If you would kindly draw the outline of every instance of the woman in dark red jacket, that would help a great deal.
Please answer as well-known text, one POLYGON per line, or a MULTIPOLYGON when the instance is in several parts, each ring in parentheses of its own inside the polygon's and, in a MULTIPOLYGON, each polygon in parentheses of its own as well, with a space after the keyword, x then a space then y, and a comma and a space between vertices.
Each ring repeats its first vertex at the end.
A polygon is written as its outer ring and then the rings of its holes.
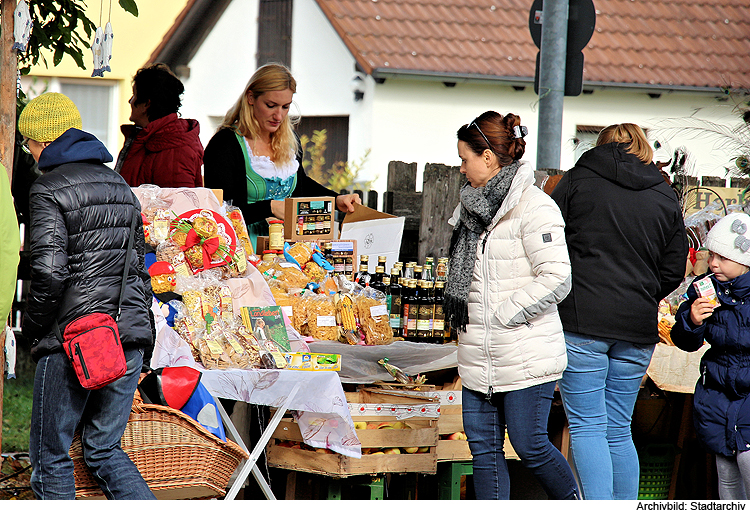
POLYGON ((123 125, 121 129, 125 137, 125 143, 119 155, 115 169, 132 188, 144 184, 153 184, 162 187, 203 187, 201 168, 203 160, 203 148, 199 138, 199 124, 196 120, 179 118, 177 112, 181 105, 180 97, 184 90, 184 86, 165 64, 155 64, 138 70, 133 80, 133 95, 130 100, 132 125, 123 125))

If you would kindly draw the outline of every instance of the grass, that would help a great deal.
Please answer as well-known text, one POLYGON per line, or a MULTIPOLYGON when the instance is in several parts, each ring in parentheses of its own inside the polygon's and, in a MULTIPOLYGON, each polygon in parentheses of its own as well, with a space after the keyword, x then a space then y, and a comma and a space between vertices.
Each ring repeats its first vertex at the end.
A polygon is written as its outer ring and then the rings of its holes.
POLYGON ((29 432, 31 416, 33 387, 33 375, 28 378, 8 379, 3 380, 2 442, 1 451, 5 453, 20 452, 28 452, 29 444, 29 432))

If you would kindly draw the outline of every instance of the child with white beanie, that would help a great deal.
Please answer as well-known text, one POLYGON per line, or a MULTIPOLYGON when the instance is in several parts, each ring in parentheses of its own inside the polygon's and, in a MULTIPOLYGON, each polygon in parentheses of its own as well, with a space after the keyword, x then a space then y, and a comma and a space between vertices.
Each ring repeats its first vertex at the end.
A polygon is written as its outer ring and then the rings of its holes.
POLYGON ((705 246, 709 251, 709 273, 695 279, 688 291, 688 299, 679 308, 671 334, 672 341, 680 348, 687 351, 696 351, 707 341, 711 346, 700 361, 700 378, 695 387, 693 416, 697 437, 707 451, 715 454, 721 499, 741 500, 750 499, 750 273, 750 216, 744 213, 731 213, 715 224, 708 234, 705 246))

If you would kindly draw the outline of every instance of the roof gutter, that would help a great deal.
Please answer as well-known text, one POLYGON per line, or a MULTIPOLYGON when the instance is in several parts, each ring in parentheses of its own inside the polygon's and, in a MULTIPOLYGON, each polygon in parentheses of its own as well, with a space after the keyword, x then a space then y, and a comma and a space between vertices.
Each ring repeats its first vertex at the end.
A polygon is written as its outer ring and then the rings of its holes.
POLYGON ((378 82, 396 78, 410 80, 419 80, 456 83, 459 82, 470 82, 474 83, 478 82, 512 84, 533 84, 534 79, 526 77, 501 76, 485 74, 477 74, 458 72, 433 72, 421 70, 414 70, 383 68, 376 68, 372 70, 371 76, 378 82))
MULTIPOLYGON (((387 79, 396 79, 426 81, 449 83, 480 83, 510 85, 524 85, 534 86, 534 77, 520 77, 465 73, 461 72, 434 72, 430 71, 383 68, 374 68, 371 74, 375 82, 383 82, 387 79)), ((720 87, 712 87, 645 84, 588 81, 584 79, 583 90, 602 89, 613 89, 635 91, 650 93, 667 93, 671 92, 692 93, 710 93, 718 96, 724 93, 720 87)))

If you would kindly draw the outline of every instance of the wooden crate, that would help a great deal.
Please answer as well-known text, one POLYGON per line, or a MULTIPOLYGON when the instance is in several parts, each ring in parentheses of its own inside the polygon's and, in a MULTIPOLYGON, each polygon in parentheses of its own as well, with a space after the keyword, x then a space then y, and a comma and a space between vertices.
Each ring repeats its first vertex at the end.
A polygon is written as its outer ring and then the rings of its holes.
MULTIPOLYGON (((360 429, 356 431, 365 453, 372 449, 412 447, 418 446, 429 449, 425 453, 373 454, 363 454, 360 459, 349 457, 323 449, 311 450, 303 448, 280 445, 284 442, 303 442, 298 425, 286 417, 281 422, 272 436, 266 451, 269 466, 336 477, 346 477, 356 475, 391 473, 412 473, 435 474, 437 470, 437 426, 435 420, 407 419, 403 421, 414 427, 407 429, 360 429)), ((379 424, 398 421, 393 417, 379 416, 369 417, 357 416, 357 421, 379 424)))
POLYGON ((345 393, 356 426, 374 426, 399 422, 407 424, 408 428, 394 429, 387 428, 377 429, 362 428, 355 430, 362 446, 363 456, 359 459, 345 456, 323 449, 314 450, 288 446, 285 442, 303 442, 297 423, 285 418, 276 429, 267 449, 267 458, 269 466, 336 477, 345 477, 355 475, 391 473, 412 473, 435 474, 437 470, 437 447, 438 437, 437 416, 438 398, 413 391, 414 395, 362 386, 359 391, 345 393), (407 453, 400 448, 421 448, 426 452, 407 453), (390 454, 378 452, 390 448, 399 448, 402 452, 390 454), (428 413, 422 412, 426 406, 428 413))

